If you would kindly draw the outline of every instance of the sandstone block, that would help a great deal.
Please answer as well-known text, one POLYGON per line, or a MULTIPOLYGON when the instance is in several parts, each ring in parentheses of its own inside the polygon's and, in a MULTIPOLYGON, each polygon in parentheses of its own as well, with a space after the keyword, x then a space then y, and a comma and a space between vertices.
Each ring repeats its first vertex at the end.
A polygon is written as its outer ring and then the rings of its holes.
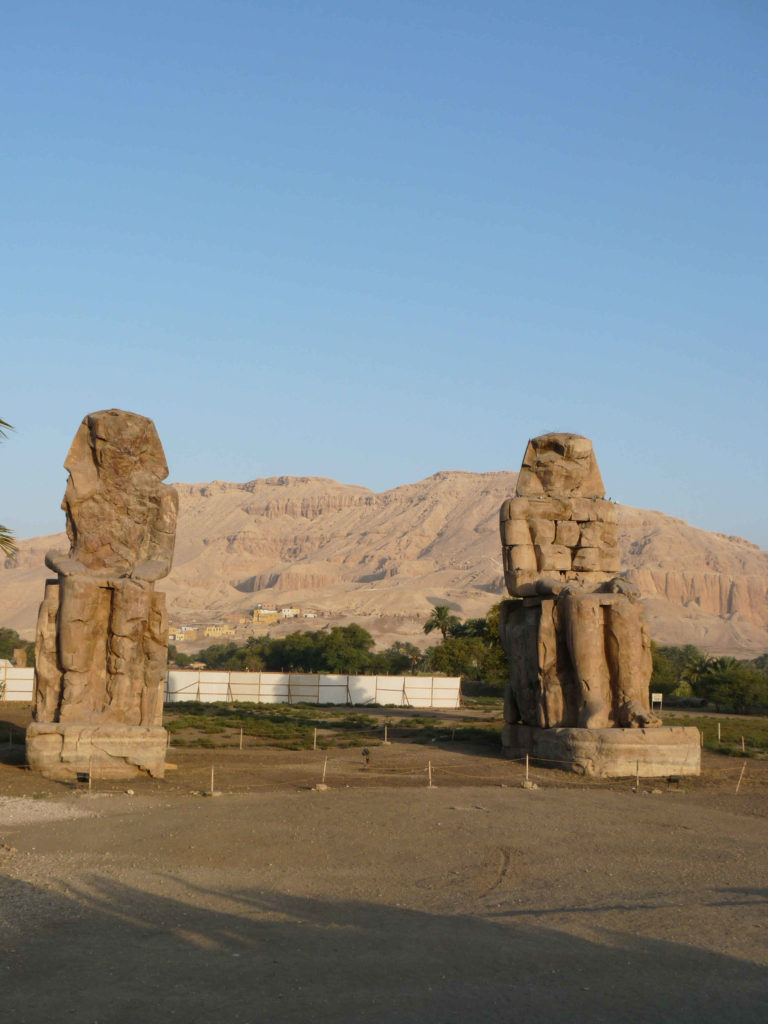
POLYGON ((572 561, 572 554, 570 549, 561 545, 549 544, 535 545, 536 558, 538 569, 543 572, 550 571, 566 571, 571 569, 572 561))
POLYGON ((581 531, 578 523, 566 520, 557 522, 556 527, 555 543, 561 545, 572 548, 577 546, 581 535, 581 531))
POLYGON ((513 546, 508 549, 508 555, 510 567, 516 570, 535 570, 538 568, 537 563, 536 553, 532 544, 520 545, 513 546))
POLYGON ((561 768, 596 777, 633 777, 638 774, 645 779, 672 775, 694 776, 700 773, 701 749, 698 729, 690 727, 664 727, 649 729, 621 729, 539 728, 522 725, 507 724, 502 730, 502 746, 504 757, 519 758, 528 755, 546 762, 554 762, 561 768))
POLYGON ((507 519, 502 521, 501 528, 502 543, 506 545, 526 545, 531 543, 531 529, 526 519, 507 519))
POLYGON ((557 497, 550 495, 542 495, 519 500, 524 500, 527 504, 527 517, 531 519, 547 519, 554 520, 571 518, 571 499, 557 497))
POLYGON ((603 567, 603 562, 602 560, 603 552, 601 548, 591 547, 580 547, 573 554, 573 568, 580 572, 602 571, 603 567))
POLYGON ((605 548, 617 546, 617 529, 616 525, 596 520, 584 523, 581 529, 581 544, 585 547, 596 547, 605 548))
POLYGON ((621 566, 621 557, 618 548, 613 549, 603 549, 601 561, 601 567, 602 571, 611 574, 620 572, 621 566))
POLYGON ((79 773, 89 773, 93 778, 110 779, 127 779, 143 773, 156 778, 164 777, 167 734, 163 727, 127 726, 118 724, 96 725, 69 723, 32 723, 27 730, 27 756, 30 768, 50 778, 66 781, 74 781, 79 773))
POLYGON ((534 545, 550 545, 554 543, 556 530, 555 521, 544 519, 534 519, 530 521, 531 533, 534 545))
POLYGON ((500 521, 515 519, 527 519, 529 511, 529 505, 528 500, 524 498, 514 497, 503 502, 500 509, 500 521))
POLYGON ((601 518, 602 510, 602 505, 608 504, 597 499, 579 498, 573 500, 571 511, 570 518, 581 523, 601 518))

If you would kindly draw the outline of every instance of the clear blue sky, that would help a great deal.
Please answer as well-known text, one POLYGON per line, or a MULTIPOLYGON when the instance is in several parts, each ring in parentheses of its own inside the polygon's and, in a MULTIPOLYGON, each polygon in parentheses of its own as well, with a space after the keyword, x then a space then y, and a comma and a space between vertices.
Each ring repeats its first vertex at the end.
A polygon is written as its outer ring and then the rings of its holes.
POLYGON ((565 429, 593 437, 609 496, 768 545, 766 463, 768 171, 768 6, 760 0, 578 0, 306 0, 28 1, 5 9, 0 56, 2 107, 2 416, 17 428, 0 450, 0 520, 23 537, 61 528, 65 453, 83 414, 114 406, 155 419, 175 481, 242 480, 278 474, 321 475, 382 490, 447 469, 518 469, 528 436, 565 429))

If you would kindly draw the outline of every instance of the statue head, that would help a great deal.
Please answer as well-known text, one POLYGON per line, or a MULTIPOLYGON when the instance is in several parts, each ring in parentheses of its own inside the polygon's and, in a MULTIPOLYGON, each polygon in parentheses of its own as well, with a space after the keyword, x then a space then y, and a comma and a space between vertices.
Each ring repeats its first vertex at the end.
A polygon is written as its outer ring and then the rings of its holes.
POLYGON ((62 506, 67 516, 67 530, 74 554, 90 568, 123 568, 146 558, 159 520, 162 492, 168 489, 162 482, 169 471, 154 423, 148 418, 126 411, 111 409, 88 414, 82 421, 65 460, 69 475, 62 506))
POLYGON ((102 487, 108 486, 120 489, 144 480, 148 487, 159 484, 169 473, 161 443, 153 421, 137 414, 115 409, 110 409, 89 414, 83 419, 70 448, 64 464, 69 473, 67 495, 76 500, 83 500, 102 487))
POLYGON ((567 433, 549 433, 529 440, 518 478, 516 496, 528 496, 545 495, 550 496, 604 498, 605 490, 591 441, 583 436, 567 433))

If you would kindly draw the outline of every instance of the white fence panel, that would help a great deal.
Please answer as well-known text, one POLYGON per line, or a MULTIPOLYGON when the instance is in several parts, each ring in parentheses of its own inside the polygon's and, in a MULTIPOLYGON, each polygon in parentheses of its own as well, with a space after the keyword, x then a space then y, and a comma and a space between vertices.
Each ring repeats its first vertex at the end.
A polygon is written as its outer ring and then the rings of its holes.
POLYGON ((349 703, 348 677, 345 675, 319 675, 319 702, 325 704, 345 704, 349 703))
POLYGON ((286 673, 260 673, 261 678, 260 685, 260 703, 288 703, 290 700, 290 676, 286 673))
POLYGON ((350 703, 362 705, 368 703, 376 702, 376 677, 372 676, 359 676, 349 675, 347 677, 349 697, 350 703))
POLYGON ((378 676, 376 679, 376 703, 383 705, 394 705, 399 707, 404 705, 404 685, 405 681, 404 677, 386 676, 378 676))
POLYGON ((8 701, 32 701, 34 691, 34 669, 9 665, 0 665, 0 691, 4 691, 4 699, 8 701))
POLYGON ((198 699, 202 702, 225 702, 230 699, 229 688, 229 673, 225 672, 221 672, 201 671, 199 682, 199 695, 198 699))
POLYGON ((310 703, 317 704, 319 696, 319 676, 308 674, 290 674, 290 703, 294 704, 299 703, 310 703))
POLYGON ((261 699, 261 672, 230 672, 229 677, 230 699, 234 701, 259 703, 261 699))
POLYGON ((299 703, 352 705, 378 704, 422 708, 457 708, 460 701, 460 679, 451 677, 398 677, 390 676, 289 674, 285 673, 181 671, 175 670, 168 673, 165 695, 166 702, 193 700, 209 702, 220 701, 239 701, 259 703, 299 703))
MULTIPOLYGON (((190 670, 172 670, 167 673, 164 698, 167 703, 186 701, 216 702, 239 701, 259 703, 310 703, 363 705, 373 703, 424 708, 455 708, 459 706, 460 679, 449 677, 415 677, 323 675, 245 672, 217 672, 190 670)), ((0 665, 0 692, 5 684, 4 699, 10 701, 32 701, 34 688, 34 669, 0 665)))
POLYGON ((174 670, 167 673, 164 699, 166 703, 198 700, 199 671, 186 671, 174 670))

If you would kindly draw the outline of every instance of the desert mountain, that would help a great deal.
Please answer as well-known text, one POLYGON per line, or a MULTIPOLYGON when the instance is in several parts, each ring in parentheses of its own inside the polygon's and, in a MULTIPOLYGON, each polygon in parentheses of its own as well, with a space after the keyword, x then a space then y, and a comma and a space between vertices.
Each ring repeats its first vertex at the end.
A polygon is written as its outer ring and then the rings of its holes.
MULTIPOLYGON (((380 493, 318 477, 277 477, 241 483, 178 484, 180 512, 173 572, 160 586, 167 592, 171 623, 217 622, 249 611, 257 605, 292 605, 318 613, 318 623, 303 623, 304 627, 357 619, 385 643, 396 637, 424 643, 421 625, 434 603, 448 604, 461 617, 479 616, 504 595, 498 526, 498 507, 514 490, 517 473, 444 471, 418 482, 380 493)), ((712 653, 749 657, 768 649, 768 553, 744 539, 699 530, 662 513, 618 506, 622 565, 641 590, 652 635, 659 643, 694 643, 712 653)), ((47 549, 68 547, 62 534, 21 541, 18 556, 0 571, 0 623, 31 636, 47 572, 42 561, 47 549)))

